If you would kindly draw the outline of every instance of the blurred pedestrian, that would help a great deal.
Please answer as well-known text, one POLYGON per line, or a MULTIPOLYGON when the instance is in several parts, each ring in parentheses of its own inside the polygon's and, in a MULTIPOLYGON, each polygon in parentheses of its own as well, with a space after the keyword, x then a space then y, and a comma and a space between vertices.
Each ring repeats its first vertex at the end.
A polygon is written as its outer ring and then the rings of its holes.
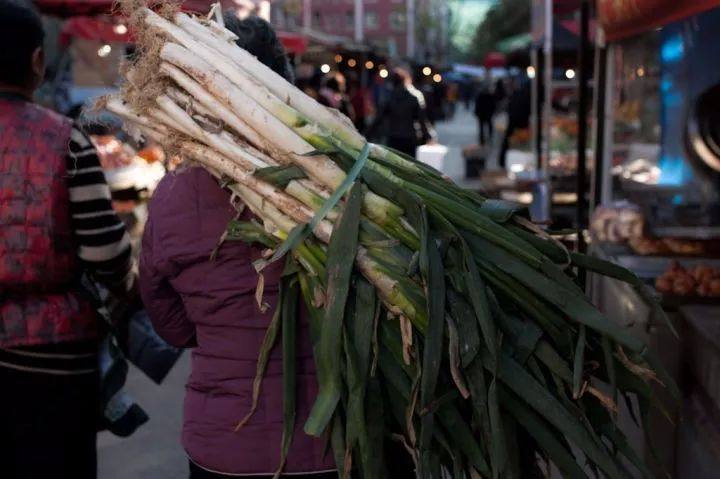
POLYGON ((506 100, 507 100, 509 95, 507 87, 505 82, 503 78, 498 78, 495 83, 493 91, 496 107, 498 109, 504 109, 506 100))
POLYGON ((429 122, 434 125, 439 120, 440 115, 437 106, 438 102, 436 97, 437 93, 431 79, 424 77, 421 80, 419 93, 421 94, 423 98, 425 114, 429 122))
POLYGON ((364 131, 367 126, 368 118, 372 116, 373 105, 369 88, 365 87, 356 77, 350 80, 350 101, 355 116, 354 121, 355 126, 360 132, 364 131))
POLYGON ((471 79, 466 77, 462 82, 460 86, 460 92, 464 106, 467 111, 471 111, 473 99, 474 99, 476 87, 475 82, 471 79))
POLYGON ((527 128, 529 125, 529 120, 531 112, 531 97, 529 81, 523 81, 516 85, 511 94, 508 100, 507 108, 508 118, 508 124, 503 141, 499 159, 499 163, 500 167, 504 168, 506 164, 506 157, 510 139, 517 129, 527 128))
POLYGON ((404 69, 398 68, 393 71, 391 81, 393 88, 388 100, 376 117, 369 130, 370 136, 381 127, 385 137, 387 146, 414 157, 418 146, 429 142, 434 139, 435 133, 427 118, 425 99, 422 93, 413 86, 410 74, 404 69))
MULTIPOLYGON (((258 277, 252 263, 262 256, 264 249, 235 241, 217 244, 229 222, 239 214, 231 205, 231 194, 202 167, 187 167, 166 176, 157 187, 150 205, 140 263, 141 291, 155 329, 167 341, 177 347, 192 348, 192 370, 186 389, 182 443, 189 459, 190 477, 196 479, 236 477, 271 478, 278 468, 283 425, 282 355, 277 347, 270 356, 257 410, 242 427, 234 428, 251 409, 255 373, 264 333, 271 320, 278 297, 282 266, 279 261, 264 270, 264 301, 271 307, 266 310, 258 306, 255 296, 258 277)), ((332 479, 338 476, 331 454, 326 456, 324 440, 307 436, 302 429, 318 390, 307 315, 301 309, 298 320, 297 383, 297 426, 284 471, 294 478, 332 479)), ((292 74, 283 60, 284 50, 272 27, 265 21, 252 17, 241 21, 233 17, 226 19, 226 26, 239 36, 237 43, 288 80, 292 74)), ((246 207, 240 218, 248 221, 252 216, 246 207)))
POLYGON ((352 104, 347 94, 347 86, 345 76, 339 72, 333 72, 326 76, 319 91, 318 99, 320 103, 331 108, 338 110, 346 116, 353 122, 356 117, 352 104))
POLYGON ((41 18, 28 1, 0 0, 0 109, 0 296, 0 438, 0 477, 9 478, 91 479, 96 477, 96 433, 100 417, 98 354, 101 325, 87 291, 81 284, 81 277, 86 273, 116 294, 127 297, 133 285, 130 239, 122 222, 112 209, 110 193, 93 143, 68 119, 37 105, 31 100, 44 74, 44 32, 41 18))
POLYGON ((493 131, 492 120, 497 107, 496 98, 490 90, 487 84, 483 84, 478 91, 475 100, 475 105, 474 112, 478 121, 479 145, 486 145, 491 139, 493 131))
POLYGON ((453 82, 448 85, 447 90, 447 115, 449 119, 452 119, 455 115, 457 104, 459 97, 459 87, 457 82, 453 82))

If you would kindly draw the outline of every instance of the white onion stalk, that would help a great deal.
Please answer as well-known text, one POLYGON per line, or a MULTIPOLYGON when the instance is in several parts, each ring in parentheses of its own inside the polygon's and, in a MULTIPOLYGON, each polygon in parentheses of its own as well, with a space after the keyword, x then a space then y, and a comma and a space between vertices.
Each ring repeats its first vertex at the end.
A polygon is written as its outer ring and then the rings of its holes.
MULTIPOLYGON (((235 44, 224 41, 225 36, 232 33, 227 29, 212 22, 205 25, 183 13, 177 13, 174 20, 185 31, 231 60, 265 88, 271 92, 282 102, 293 107, 307 119, 311 119, 342 143, 356 150, 361 150, 366 141, 347 117, 336 110, 328 108, 320 104, 316 100, 297 88, 280 75, 258 60, 251 54, 235 44)), ((413 163, 390 151, 380 145, 372 144, 370 154, 372 158, 382 159, 407 166, 414 167, 413 163)))
POLYGON ((130 121, 135 124, 148 128, 151 128, 165 135, 169 132, 164 125, 160 125, 156 122, 144 116, 139 115, 120 99, 115 96, 108 96, 103 99, 101 103, 102 107, 126 120, 130 121))
POLYGON ((297 224, 292 219, 285 215, 272 205, 266 201, 259 195, 252 190, 240 184, 231 185, 230 189, 242 199, 243 203, 262 221, 265 229, 275 236, 282 239, 287 236, 287 232, 292 230, 297 224))
POLYGON ((163 125, 171 129, 192 137, 194 132, 187 127, 187 126, 177 121, 161 108, 148 108, 147 113, 156 123, 163 125))
MULTIPOLYGON (((255 80, 243 75, 241 69, 229 64, 221 57, 210 54, 203 55, 214 60, 212 65, 201 58, 192 55, 190 51, 176 43, 168 43, 161 49, 161 57, 166 61, 175 65, 197 80, 215 96, 231 107, 241 117, 250 121, 253 130, 263 133, 270 144, 279 146, 287 151, 302 155, 312 152, 314 148, 301 139, 321 141, 325 134, 317 125, 305 124, 305 120, 292 108, 275 97, 255 80)), ((325 157, 315 157, 311 160, 296 156, 295 162, 303 167, 309 174, 335 189, 342 180, 344 173, 331 161, 325 157), (323 170, 317 170, 318 160, 323 162, 323 170)), ((398 216, 403 211, 384 198, 374 195, 366 199, 366 203, 373 205, 373 211, 392 211, 391 216, 398 216)), ((188 45, 194 44, 188 40, 188 45)))
POLYGON ((195 79, 204 88, 215 97, 231 107, 234 112, 248 122, 251 128, 263 135, 269 144, 275 145, 288 153, 290 159, 309 175, 328 187, 335 189, 340 185, 345 177, 345 173, 331 160, 324 155, 312 156, 304 156, 313 152, 314 148, 307 143, 292 130, 258 104, 234 85, 218 71, 205 61, 192 55, 187 49, 176 44, 168 43, 162 48, 161 57, 166 61, 173 64, 195 79))
MULTIPOLYGON (((229 103, 224 103, 209 93, 197 82, 178 68, 168 63, 161 64, 161 71, 173 80, 203 107, 203 110, 220 119, 236 131, 239 135, 258 148, 263 149, 271 148, 267 142, 263 141, 256 131, 250 127, 228 108, 229 103)), ((202 114, 201 110, 197 111, 202 114)))
MULTIPOLYGON (((385 274, 379 264, 371 258, 366 249, 360 245, 355 261, 360 272, 377 290, 381 299, 389 310, 395 314, 414 317, 416 313, 411 303, 405 299, 397 287, 397 282, 385 274)), ((299 222, 286 215, 252 189, 242 184, 231 185, 231 190, 239 196, 252 212, 266 224, 270 223, 281 231, 272 233, 283 240, 287 235, 299 222)), ((328 244, 332 233, 332 227, 328 222, 323 222, 326 227, 316 232, 316 236, 324 243, 328 244)))
POLYGON ((134 126, 147 138, 152 140, 157 143, 162 145, 165 141, 165 135, 155 128, 129 123, 134 126))
MULTIPOLYGON (((182 44, 170 43, 164 45, 161 51, 161 58, 183 70, 200 83, 209 91, 249 122, 252 129, 258 132, 263 132, 271 145, 275 145, 294 155, 294 162, 300 166, 310 175, 332 189, 337 188, 344 178, 344 173, 330 160, 322 155, 311 158, 301 156, 313 152, 314 148, 301 139, 288 125, 295 125, 306 137, 315 135, 311 125, 300 127, 304 120, 294 109, 280 101, 264 88, 258 81, 241 74, 242 70, 227 62, 225 58, 206 45, 198 42, 175 25, 147 9, 145 22, 160 30, 168 37, 182 44), (263 106, 272 108, 271 115, 263 106), (232 82, 242 88, 232 88, 232 82), (255 93, 252 98, 245 91, 255 93)), ((190 23, 200 28, 191 28, 194 34, 210 39, 217 46, 228 47, 237 51, 243 51, 238 47, 216 37, 211 30, 185 16, 190 23)), ((268 148, 267 143, 263 146, 256 144, 261 149, 268 148)), ((177 20, 182 21, 184 15, 179 15, 177 20)), ((377 198, 369 200, 377 202, 377 198)))
POLYGON ((178 122, 185 130, 189 132, 191 137, 221 152, 228 157, 250 169, 257 167, 263 168, 268 166, 267 164, 249 154, 246 149, 217 134, 211 133, 204 130, 179 106, 167 95, 160 95, 157 99, 157 103, 164 111, 178 122))
MULTIPOLYGON (((296 153, 295 162, 311 175, 333 189, 338 187, 345 175, 329 158, 319 156, 310 159, 302 156, 312 152, 314 148, 302 140, 297 134, 305 138, 319 138, 325 133, 312 124, 304 125, 305 119, 294 109, 274 96, 257 80, 244 75, 242 69, 227 62, 225 58, 191 38, 170 22, 149 11, 146 17, 147 22, 184 46, 173 43, 165 44, 161 51, 161 58, 185 71, 240 116, 250 121, 252 130, 264 133, 269 142, 262 145, 257 137, 237 128, 237 122, 231 123, 240 133, 261 149, 269 149, 268 143, 283 148, 289 153, 296 153), (198 54, 194 56, 187 48, 198 54), (241 88, 232 88, 232 83, 241 88)), ((177 18, 179 22, 188 19, 183 25, 204 40, 210 41, 217 46, 222 45, 238 51, 244 51, 235 45, 224 42, 213 36, 211 31, 181 13, 177 18)), ((373 210, 377 211, 393 209, 390 202, 378 196, 366 199, 374 206, 373 210)), ((187 82, 187 78, 181 79, 177 72, 171 72, 171 76, 187 90, 199 99, 202 94, 187 82)), ((364 141, 354 142, 353 147, 362 148, 364 141)), ((255 62, 259 63, 255 58, 245 52, 255 62)), ((294 93, 299 91, 290 85, 294 93)), ((316 104, 325 112, 323 106, 316 104)))
POLYGON ((307 117, 313 119, 339 139, 356 149, 361 149, 365 142, 364 138, 356 131, 348 119, 339 113, 331 111, 303 92, 296 88, 279 74, 259 61, 248 52, 235 45, 222 40, 211 30, 185 14, 179 12, 175 17, 175 22, 184 30, 194 36, 204 44, 211 47, 230 60, 268 88, 276 97, 290 105, 307 117))
POLYGON ((160 56, 164 61, 177 67, 191 77, 208 92, 225 105, 230 106, 236 115, 244 119, 258 132, 263 132, 266 139, 271 143, 277 145, 287 152, 306 154, 313 151, 313 147, 307 143, 296 134, 285 124, 259 104, 218 70, 216 66, 195 55, 188 49, 175 43, 168 42, 161 48, 160 56))
MULTIPOLYGON (((315 214, 313 210, 285 192, 274 186, 255 177, 249 172, 223 156, 198 144, 190 142, 186 142, 181 145, 181 150, 189 156, 202 164, 207 165, 234 179, 239 183, 250 188, 281 210, 300 223, 309 223, 315 214)), ((318 235, 323 235, 327 233, 327 228, 331 228, 330 223, 322 220, 314 232, 318 235)))
POLYGON ((186 109, 187 112, 188 108, 196 113, 208 118, 217 119, 216 115, 202 103, 185 91, 174 87, 168 87, 165 93, 177 103, 186 109))
MULTIPOLYGON (((166 23, 153 20, 159 28, 163 28, 166 35, 180 43, 169 43, 164 46, 161 52, 161 58, 179 67, 198 79, 197 72, 213 70, 212 77, 222 76, 237 87, 243 96, 251 98, 255 102, 248 103, 245 98, 241 104, 247 104, 246 110, 255 103, 273 116, 275 121, 282 124, 296 132, 299 136, 315 146, 332 146, 331 142, 325 140, 331 133, 308 121, 300 112, 273 94, 263 84, 233 63, 229 61, 217 51, 206 47, 202 39, 197 41, 177 32, 166 23), (190 52, 197 53, 193 56, 190 52)), ((289 151, 306 154, 314 148, 303 147, 299 144, 284 146, 289 151)), ((284 130, 276 124, 267 126, 274 127, 279 133, 284 130)), ((228 87, 224 86, 222 90, 228 92, 228 87)), ((277 143, 272 138, 271 143, 277 143)))
MULTIPOLYGON (((257 121, 265 120, 265 124, 252 123, 256 131, 261 131, 265 128, 273 128, 269 133, 274 134, 271 143, 280 146, 285 146, 286 151, 295 153, 304 154, 311 152, 313 147, 302 142, 300 138, 294 139, 294 134, 288 136, 288 128, 283 124, 284 128, 279 128, 277 123, 283 123, 276 118, 267 119, 267 115, 252 115, 256 102, 250 101, 248 96, 242 90, 230 88, 230 81, 226 77, 237 76, 238 69, 228 64, 227 59, 220 55, 214 50, 198 42, 188 33, 149 9, 145 9, 145 23, 159 30, 176 43, 169 42, 164 46, 160 55, 162 59, 179 67, 208 89, 214 96, 233 108, 241 118, 247 118, 250 113, 250 120, 257 121), (231 102, 231 89, 237 97, 231 102), (209 88, 216 85, 218 88, 209 88)), ((218 39, 220 43, 232 48, 234 45, 218 39)), ((197 23, 202 29, 207 28, 197 23)))

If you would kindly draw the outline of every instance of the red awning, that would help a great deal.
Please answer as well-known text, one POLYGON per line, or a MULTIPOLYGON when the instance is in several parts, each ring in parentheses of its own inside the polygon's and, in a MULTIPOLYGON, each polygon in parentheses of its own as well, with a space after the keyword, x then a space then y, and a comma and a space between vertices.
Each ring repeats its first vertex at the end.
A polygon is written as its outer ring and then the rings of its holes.
POLYGON ((59 37, 60 44, 67 47, 73 38, 79 38, 87 40, 101 41, 109 43, 114 42, 119 42, 128 43, 132 42, 132 36, 124 24, 117 22, 112 22, 111 18, 103 17, 76 16, 67 20, 64 24, 59 37))
MULTIPOLYGON (((580 36, 580 30, 581 28, 580 21, 575 19, 569 20, 563 20, 559 23, 570 32, 576 36, 580 36)), ((596 20, 590 20, 589 27, 589 32, 590 39, 593 43, 595 39, 596 29, 596 20)))
MULTIPOLYGON (((115 0, 33 0, 36 6, 40 12, 45 14, 62 17, 101 15, 112 14, 115 10, 115 0)), ((204 13, 208 12, 212 3, 216 3, 212 0, 187 0, 183 2, 182 9, 186 11, 204 13)), ((221 0, 224 6, 230 6, 234 5, 233 0, 221 0)))
POLYGON ((694 0, 690 1, 668 0, 598 0, 598 16, 609 40, 616 40, 641 33, 649 30, 702 12, 720 6, 720 0, 694 0))
POLYGON ((486 68, 490 68, 503 67, 507 64, 507 60, 504 54, 497 52, 491 52, 486 55, 482 65, 486 68))
POLYGON ((282 43, 288 53, 298 55, 303 54, 307 50, 308 42, 307 38, 302 35, 295 33, 285 32, 279 31, 277 33, 278 37, 282 43))
POLYGON ((555 14, 564 15, 572 12, 580 8, 581 0, 553 0, 553 13, 555 14))

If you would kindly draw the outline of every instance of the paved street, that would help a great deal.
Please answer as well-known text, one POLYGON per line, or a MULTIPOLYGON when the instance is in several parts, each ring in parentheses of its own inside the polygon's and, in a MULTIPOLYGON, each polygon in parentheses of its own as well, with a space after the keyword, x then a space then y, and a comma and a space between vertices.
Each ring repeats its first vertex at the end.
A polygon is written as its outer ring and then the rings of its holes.
POLYGON ((441 122, 436 125, 439 143, 448 147, 449 149, 446 159, 447 170, 445 173, 454 180, 463 180, 465 173, 465 161, 462 155, 462 148, 477 143, 477 122, 474 116, 470 111, 465 109, 462 105, 458 104, 454 117, 449 122, 441 122))
MULTIPOLYGON (((102 433, 98 439, 99 455, 99 479, 179 479, 187 476, 187 468, 185 455, 179 443, 184 385, 189 369, 189 353, 185 353, 161 386, 157 386, 137 370, 131 367, 126 389, 149 414, 150 420, 132 436, 124 439, 118 438, 108 433, 102 433)), ((462 148, 476 141, 476 122, 473 115, 459 106, 455 116, 450 122, 438 123, 437 128, 440 143, 449 147, 447 160, 450 167, 448 174, 453 178, 464 175, 464 162, 461 152, 462 148)))
POLYGON ((136 369, 131 367, 126 389, 146 411, 150 417, 150 421, 140 428, 133 436, 124 439, 116 437, 108 433, 102 433, 98 438, 99 464, 99 479, 179 479, 187 477, 187 460, 179 443, 184 386, 189 370, 189 353, 185 353, 181 358, 161 386, 157 386, 136 369))

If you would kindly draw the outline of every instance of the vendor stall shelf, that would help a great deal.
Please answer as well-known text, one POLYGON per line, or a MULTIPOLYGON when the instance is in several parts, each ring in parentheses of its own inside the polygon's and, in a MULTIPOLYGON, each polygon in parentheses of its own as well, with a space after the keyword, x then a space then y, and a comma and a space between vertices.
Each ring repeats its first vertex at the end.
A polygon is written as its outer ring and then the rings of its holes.
MULTIPOLYGON (((594 205, 598 215, 605 215, 608 209, 617 208, 616 222, 638 213, 642 219, 639 227, 628 228, 624 234, 607 236, 602 230, 593 230, 592 253, 630 268, 650 286, 656 286, 663 299, 663 304, 681 333, 678 341, 650 314, 644 300, 629 288, 622 288, 596 277, 589 281, 594 301, 611 317, 625 317, 624 322, 661 354, 662 359, 683 387, 683 402, 666 408, 674 422, 664 421, 659 413, 651 417, 653 445, 660 462, 654 471, 659 476, 705 478, 716 477, 720 466, 717 437, 720 423, 718 394, 720 351, 712 335, 718 330, 715 321, 720 319, 720 278, 720 250, 720 174, 715 170, 720 156, 717 139, 720 123, 713 107, 720 79, 720 69, 713 46, 720 42, 720 1, 674 2, 665 0, 603 1, 597 2, 600 24, 598 54, 596 111, 604 113, 596 118, 598 165, 593 175, 594 205)), ((651 461, 651 446, 641 436, 633 439, 651 461)), ((592 225, 607 225, 597 217, 592 225)))

